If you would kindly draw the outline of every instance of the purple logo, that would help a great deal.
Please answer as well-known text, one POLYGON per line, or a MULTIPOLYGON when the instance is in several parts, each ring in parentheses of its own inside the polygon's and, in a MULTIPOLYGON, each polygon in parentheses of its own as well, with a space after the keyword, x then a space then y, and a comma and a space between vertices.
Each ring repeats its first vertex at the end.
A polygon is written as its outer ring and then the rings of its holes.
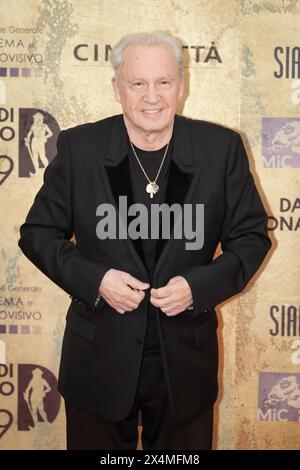
POLYGON ((300 118, 262 118, 262 148, 263 166, 271 168, 293 168, 300 167, 300 118))
MULTIPOLYGON (((19 157, 19 177, 33 177, 40 174, 54 158, 57 152, 56 143, 60 128, 55 118, 45 111, 34 108, 23 108, 19 109, 18 119, 16 119, 17 111, 13 108, 8 108, 0 107, 0 142, 13 143, 15 139, 18 139, 19 157), (17 132, 17 126, 19 126, 19 132, 17 132)), ((0 164, 1 168, 0 179, 1 186, 13 172, 15 164, 14 159, 9 155, 5 153, 0 154, 0 164)))
POLYGON ((19 110, 19 176, 33 176, 37 174, 39 170, 44 170, 48 164, 54 157, 56 153, 56 143, 58 134, 60 129, 55 119, 47 112, 32 108, 24 108, 19 110))
POLYGON ((47 429, 47 426, 53 422, 57 416, 59 411, 61 398, 57 390, 57 381, 53 373, 44 367, 36 364, 18 364, 20 365, 0 363, 0 439, 11 427, 16 422, 19 431, 28 431, 34 428, 39 429, 47 429), (6 400, 6 397, 16 397, 17 407, 10 398, 6 400), (16 417, 10 406, 17 410, 17 415, 16 417))
POLYGON ((295 421, 300 422, 300 373, 283 373, 261 372, 259 376, 259 392, 258 415, 258 419, 261 421, 284 421, 295 421))
POLYGON ((56 387, 57 382, 55 376, 47 369, 38 365, 28 364, 20 364, 18 367, 18 430, 23 431, 38 427, 42 423, 52 423, 55 419, 58 413, 60 406, 60 396, 56 387))

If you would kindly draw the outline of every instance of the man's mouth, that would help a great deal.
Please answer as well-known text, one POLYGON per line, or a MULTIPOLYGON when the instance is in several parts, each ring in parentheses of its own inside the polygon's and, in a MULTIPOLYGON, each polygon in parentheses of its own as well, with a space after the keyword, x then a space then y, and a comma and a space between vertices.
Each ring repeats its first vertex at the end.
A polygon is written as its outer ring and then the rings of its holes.
POLYGON ((160 113, 163 109, 161 108, 157 108, 153 109, 143 109, 142 112, 147 115, 156 115, 160 113))

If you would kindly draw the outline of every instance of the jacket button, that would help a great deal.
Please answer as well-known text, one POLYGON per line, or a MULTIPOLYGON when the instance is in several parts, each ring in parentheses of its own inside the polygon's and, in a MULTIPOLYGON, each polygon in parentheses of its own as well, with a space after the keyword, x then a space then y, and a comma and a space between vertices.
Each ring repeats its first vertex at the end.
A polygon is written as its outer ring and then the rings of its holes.
POLYGON ((136 340, 137 344, 142 345, 143 343, 142 339, 140 337, 136 337, 136 340))

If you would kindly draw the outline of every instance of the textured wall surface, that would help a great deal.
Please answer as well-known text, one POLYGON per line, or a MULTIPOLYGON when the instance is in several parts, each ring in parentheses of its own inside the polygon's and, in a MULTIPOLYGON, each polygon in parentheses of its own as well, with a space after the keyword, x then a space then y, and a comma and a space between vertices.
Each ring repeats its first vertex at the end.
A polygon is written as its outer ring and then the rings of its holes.
POLYGON ((300 178, 300 52, 299 43, 300 1, 205 0, 167 1, 123 0, 0 0, 0 189, 1 193, 0 224, 0 414, 0 449, 65 449, 65 423, 63 403, 55 389, 65 317, 70 298, 33 266, 18 248, 19 229, 42 183, 45 165, 54 157, 56 140, 59 130, 121 112, 120 106, 114 99, 110 82, 112 71, 108 61, 109 49, 121 36, 130 32, 162 29, 180 38, 185 46, 186 99, 180 114, 219 123, 240 131, 247 149, 251 168, 270 217, 270 234, 274 243, 273 251, 244 292, 218 307, 220 351, 220 391, 216 408, 214 449, 298 449, 300 445, 300 353, 299 240, 300 178))

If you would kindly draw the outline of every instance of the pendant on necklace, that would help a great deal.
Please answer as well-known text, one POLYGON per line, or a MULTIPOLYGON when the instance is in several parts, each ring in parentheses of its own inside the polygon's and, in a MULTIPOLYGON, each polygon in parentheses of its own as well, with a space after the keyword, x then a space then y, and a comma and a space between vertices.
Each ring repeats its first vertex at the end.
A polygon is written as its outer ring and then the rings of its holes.
POLYGON ((159 188, 159 187, 155 182, 151 182, 147 184, 146 189, 147 193, 150 193, 150 198, 153 198, 153 194, 156 194, 158 192, 159 188))

